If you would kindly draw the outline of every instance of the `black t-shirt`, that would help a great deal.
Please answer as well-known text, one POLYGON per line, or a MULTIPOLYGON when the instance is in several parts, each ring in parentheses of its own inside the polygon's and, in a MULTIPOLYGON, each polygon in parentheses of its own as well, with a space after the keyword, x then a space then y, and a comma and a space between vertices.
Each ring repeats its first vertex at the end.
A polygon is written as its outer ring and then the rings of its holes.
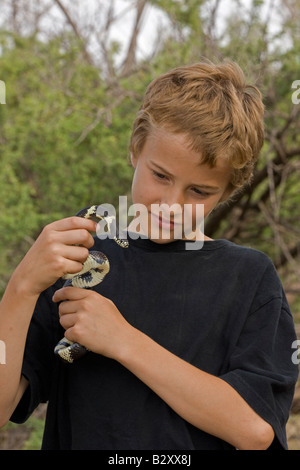
MULTIPOLYGON (((146 239, 129 240, 129 248, 123 248, 110 239, 96 240, 93 248, 104 252, 110 260, 110 270, 103 282, 94 289, 113 301, 128 322, 171 352, 202 370, 219 377, 230 384, 260 416, 272 425, 276 435, 272 448, 287 448, 285 429, 299 368, 292 361, 292 343, 296 339, 291 313, 274 265, 266 255, 254 249, 242 247, 225 240, 207 241, 200 250, 187 250, 183 240, 161 245, 146 239)), ((198 429, 184 420, 145 384, 116 361, 90 352, 72 365, 63 364, 53 353, 54 346, 64 333, 59 323, 57 307, 51 300, 54 291, 63 285, 61 280, 40 295, 32 320, 28 335, 22 372, 30 384, 11 419, 15 422, 24 422, 39 403, 49 401, 42 449, 166 450, 233 449, 229 444, 198 429)))

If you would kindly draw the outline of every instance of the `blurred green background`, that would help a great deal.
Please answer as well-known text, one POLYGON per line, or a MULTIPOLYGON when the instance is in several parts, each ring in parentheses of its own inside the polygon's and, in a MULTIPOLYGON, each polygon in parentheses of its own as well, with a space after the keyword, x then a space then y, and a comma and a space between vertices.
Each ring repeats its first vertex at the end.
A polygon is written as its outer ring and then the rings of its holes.
POLYGON ((300 230, 299 218, 300 136, 299 130, 300 96, 300 0, 115 0, 74 0, 0 0, 0 78, 5 84, 5 104, 0 104, 0 294, 2 293, 13 270, 32 244, 44 225, 56 219, 72 215, 89 204, 106 202, 118 206, 118 195, 130 195, 132 171, 128 161, 128 145, 132 125, 146 86, 153 78, 175 66, 201 61, 204 56, 214 61, 229 58, 238 62, 245 72, 248 81, 257 85, 263 94, 266 111, 266 140, 251 186, 233 202, 214 211, 206 225, 206 234, 214 238, 223 238, 264 251, 271 257, 281 277, 296 323, 300 323, 300 278, 299 274, 300 230))

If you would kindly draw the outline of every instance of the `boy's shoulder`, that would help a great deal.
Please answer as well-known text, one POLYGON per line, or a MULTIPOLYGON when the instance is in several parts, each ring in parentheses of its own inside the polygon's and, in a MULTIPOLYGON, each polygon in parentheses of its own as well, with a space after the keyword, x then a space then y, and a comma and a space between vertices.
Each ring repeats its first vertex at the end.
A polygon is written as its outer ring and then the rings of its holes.
POLYGON ((223 263, 227 263, 227 272, 232 272, 231 280, 233 276, 237 281, 241 289, 251 293, 251 285, 255 293, 255 301, 252 307, 262 305, 272 299, 279 298, 283 301, 286 311, 290 311, 288 305, 284 292, 280 276, 274 263, 268 255, 262 251, 252 247, 239 245, 228 241, 226 244, 228 248, 223 251, 227 253, 223 263))
POLYGON ((228 254, 230 253, 236 255, 250 258, 254 258, 259 259, 267 261, 265 262, 271 261, 270 257, 263 251, 253 247, 250 245, 244 245, 225 239, 219 239, 217 240, 213 240, 211 244, 218 243, 220 247, 223 247, 228 254))
POLYGON ((272 260, 266 253, 256 248, 250 246, 244 245, 240 245, 231 241, 225 240, 225 247, 224 254, 230 258, 231 258, 233 262, 239 263, 240 262, 247 263, 249 270, 253 267, 253 268, 258 269, 258 267, 264 268, 268 268, 272 270, 276 270, 276 269, 272 260))

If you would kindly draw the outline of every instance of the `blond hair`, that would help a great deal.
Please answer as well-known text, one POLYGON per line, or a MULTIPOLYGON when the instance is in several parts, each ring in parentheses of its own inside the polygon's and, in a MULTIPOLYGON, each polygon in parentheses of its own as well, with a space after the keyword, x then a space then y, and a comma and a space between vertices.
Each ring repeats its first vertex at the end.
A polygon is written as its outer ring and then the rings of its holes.
POLYGON ((134 123, 130 144, 130 152, 137 157, 141 151, 149 134, 153 128, 163 128, 171 132, 185 134, 188 138, 191 148, 201 154, 201 161, 215 167, 218 158, 227 159, 229 165, 232 169, 229 192, 230 195, 251 181, 255 165, 264 140, 264 129, 263 120, 264 108, 260 91, 255 86, 246 84, 243 72, 237 64, 231 61, 227 61, 217 65, 210 62, 199 63, 188 66, 178 67, 152 81, 146 91, 143 102, 134 123))

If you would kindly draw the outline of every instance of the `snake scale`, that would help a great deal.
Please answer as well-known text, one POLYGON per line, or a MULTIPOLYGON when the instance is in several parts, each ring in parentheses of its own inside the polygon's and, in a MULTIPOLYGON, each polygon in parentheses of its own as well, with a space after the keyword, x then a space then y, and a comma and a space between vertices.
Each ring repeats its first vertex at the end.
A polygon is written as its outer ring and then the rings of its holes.
MULTIPOLYGON (((109 260, 104 253, 97 251, 90 251, 88 257, 84 263, 81 271, 75 274, 67 274, 62 278, 66 280, 63 287, 68 286, 78 287, 88 289, 102 282, 107 273, 109 272, 110 268, 109 260)), ((54 349, 54 353, 65 363, 72 363, 84 355, 89 350, 78 343, 70 341, 64 337, 57 344, 54 349)), ((104 220, 107 222, 109 233, 115 218, 109 215, 102 206, 93 205, 80 210, 76 215, 76 216, 99 221, 99 220, 104 220), (103 216, 99 215, 99 211, 108 214, 103 216)), ((123 248, 127 248, 129 245, 128 241, 124 239, 120 239, 117 234, 113 238, 115 242, 123 248)))

